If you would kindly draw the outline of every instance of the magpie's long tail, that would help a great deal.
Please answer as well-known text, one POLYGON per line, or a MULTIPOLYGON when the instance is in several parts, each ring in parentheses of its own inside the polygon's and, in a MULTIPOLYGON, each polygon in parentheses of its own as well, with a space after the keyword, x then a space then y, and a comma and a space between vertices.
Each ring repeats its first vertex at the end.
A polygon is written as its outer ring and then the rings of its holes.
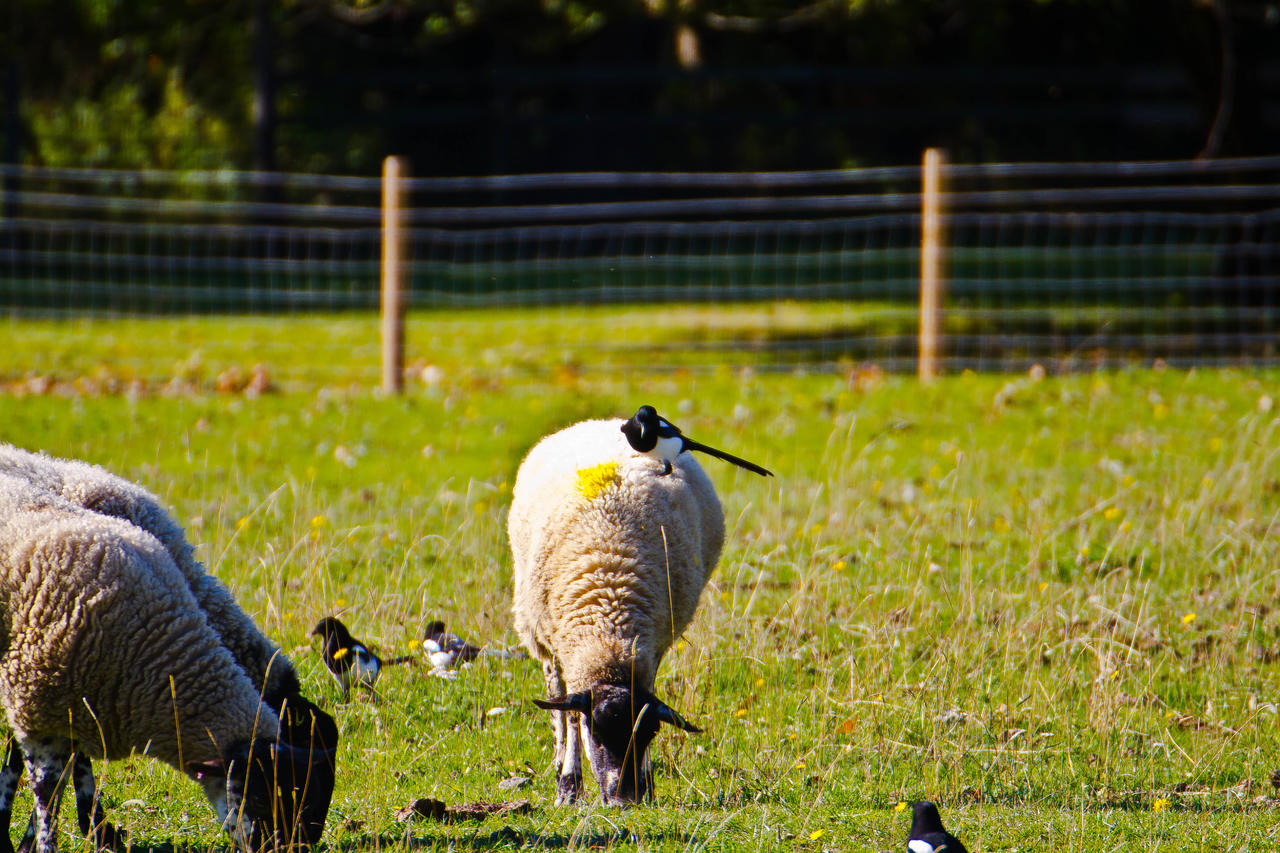
POLYGON ((388 666, 406 664, 416 664, 416 656, 412 655, 403 656, 387 659, 381 659, 381 666, 388 666))
POLYGON ((684 436, 685 449, 699 451, 726 461, 753 472, 762 476, 774 476, 771 471, 739 457, 695 441, 684 436))

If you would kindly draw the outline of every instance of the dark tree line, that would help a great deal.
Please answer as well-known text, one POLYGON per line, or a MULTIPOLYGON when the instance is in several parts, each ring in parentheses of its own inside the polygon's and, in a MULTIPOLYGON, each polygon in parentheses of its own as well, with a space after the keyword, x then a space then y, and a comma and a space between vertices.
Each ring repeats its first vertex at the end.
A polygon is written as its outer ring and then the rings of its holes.
POLYGON ((914 162, 925 145, 945 145, 957 160, 1125 159, 1275 153, 1280 135, 1280 3, 1249 0, 819 0, 808 4, 754 0, 399 0, 10 0, 0 18, 0 49, 6 57, 4 158, 48 165, 179 168, 257 168, 373 174, 386 153, 405 153, 420 175, 599 169, 789 169, 914 162))

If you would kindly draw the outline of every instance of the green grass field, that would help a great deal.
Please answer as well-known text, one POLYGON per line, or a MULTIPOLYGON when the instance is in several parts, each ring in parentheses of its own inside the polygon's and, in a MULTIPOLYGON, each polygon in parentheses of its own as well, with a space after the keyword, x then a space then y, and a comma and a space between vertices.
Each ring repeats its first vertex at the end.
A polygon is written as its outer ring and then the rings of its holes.
MULTIPOLYGON (((416 316, 410 326, 411 358, 442 369, 395 400, 371 392, 377 356, 368 319, 7 322, 8 345, 0 356, 0 439, 102 464, 155 490, 184 523, 202 558, 299 665, 308 692, 334 712, 344 733, 327 845, 342 851, 556 849, 735 851, 902 850, 910 815, 896 806, 927 795, 939 801, 947 824, 974 850, 1268 849, 1280 840, 1280 800, 1269 779, 1280 766, 1280 570, 1280 443, 1276 375, 1241 371, 1131 372, 1044 378, 960 375, 930 385, 874 374, 778 375, 736 367, 667 371, 617 370, 556 342, 590 339, 578 314, 555 311, 488 317, 416 316), (334 612, 389 654, 414 650, 423 624, 437 615, 476 641, 514 647, 505 516, 519 458, 540 436, 587 416, 623 416, 651 402, 692 434, 770 466, 779 476, 766 481, 711 459, 704 462, 727 510, 727 547, 691 628, 663 665, 657 692, 706 734, 662 733, 655 743, 658 804, 626 810, 555 807, 549 723, 527 700, 540 694, 542 679, 531 661, 484 661, 448 683, 407 667, 385 673, 379 705, 361 698, 343 706, 306 633, 320 616, 334 612), (475 823, 397 822, 396 809, 426 795, 453 804, 531 798, 532 813, 475 823), (283 391, 252 396, 214 391, 220 371, 263 361, 283 391), (533 777, 522 790, 498 789, 514 775, 533 777), (448 343, 428 359, 432 335, 448 343)), ((196 786, 156 762, 140 757, 100 767, 108 812, 148 849, 228 847, 196 786)), ((68 808, 62 822, 65 849, 83 849, 68 808)), ((615 312, 617 328, 644 328, 646 317, 615 312)), ((16 808, 21 825, 31 802, 25 790, 16 808)))

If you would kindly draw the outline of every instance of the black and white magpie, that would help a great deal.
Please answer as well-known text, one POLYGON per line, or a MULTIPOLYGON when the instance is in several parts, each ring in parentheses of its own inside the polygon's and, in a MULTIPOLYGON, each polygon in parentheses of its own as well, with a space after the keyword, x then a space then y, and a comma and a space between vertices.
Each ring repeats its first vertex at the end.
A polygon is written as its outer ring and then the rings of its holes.
POLYGON ((353 637, 347 627, 335 617, 325 617, 318 622, 310 635, 322 637, 322 656, 326 666, 338 682, 343 691, 343 702, 348 701, 351 687, 359 686, 372 692, 384 666, 410 662, 413 657, 407 656, 384 661, 364 644, 353 637))
POLYGON ((910 853, 968 853, 964 845, 944 828, 936 805, 930 801, 924 800, 915 803, 913 807, 913 818, 907 846, 910 853))
POLYGON ((680 429, 661 417, 652 406, 644 405, 637 410, 636 414, 622 425, 621 430, 634 450, 664 462, 664 476, 672 472, 672 463, 682 452, 694 450, 716 457, 763 476, 773 476, 771 471, 741 458, 701 443, 684 436, 680 429))
POLYGON ((445 630, 444 621, 436 620, 428 623, 424 631, 423 645, 434 670, 441 672, 447 671, 456 663, 466 663, 472 661, 482 653, 480 648, 445 630))

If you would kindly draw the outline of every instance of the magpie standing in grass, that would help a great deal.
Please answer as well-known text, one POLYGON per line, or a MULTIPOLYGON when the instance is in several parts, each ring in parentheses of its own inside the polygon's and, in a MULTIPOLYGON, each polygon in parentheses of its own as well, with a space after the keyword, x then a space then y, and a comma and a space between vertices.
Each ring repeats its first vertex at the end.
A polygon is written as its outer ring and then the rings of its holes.
POLYGON ((325 665, 334 676, 343 690, 343 702, 349 701, 350 688, 354 685, 362 687, 372 692, 384 666, 408 662, 413 659, 407 656, 384 661, 364 644, 354 638, 344 624, 335 617, 325 617, 316 625, 310 635, 322 637, 322 655, 325 665))
POLYGON ((622 425, 621 430, 634 450, 664 462, 664 476, 672 473, 672 463, 680 453, 687 451, 698 451, 716 457, 763 476, 773 476, 771 471, 741 458, 693 440, 683 435, 680 429, 659 416, 652 406, 644 405, 637 410, 636 414, 622 425))
POLYGON ((467 663, 479 656, 481 652, 480 648, 453 634, 446 632, 444 621, 436 620, 428 623, 424 631, 423 646, 434 669, 438 671, 448 670, 456 663, 467 663))
POLYGON ((913 807, 913 818, 907 846, 910 853, 968 853, 964 845, 944 828, 936 805, 930 801, 924 800, 915 803, 913 807))

